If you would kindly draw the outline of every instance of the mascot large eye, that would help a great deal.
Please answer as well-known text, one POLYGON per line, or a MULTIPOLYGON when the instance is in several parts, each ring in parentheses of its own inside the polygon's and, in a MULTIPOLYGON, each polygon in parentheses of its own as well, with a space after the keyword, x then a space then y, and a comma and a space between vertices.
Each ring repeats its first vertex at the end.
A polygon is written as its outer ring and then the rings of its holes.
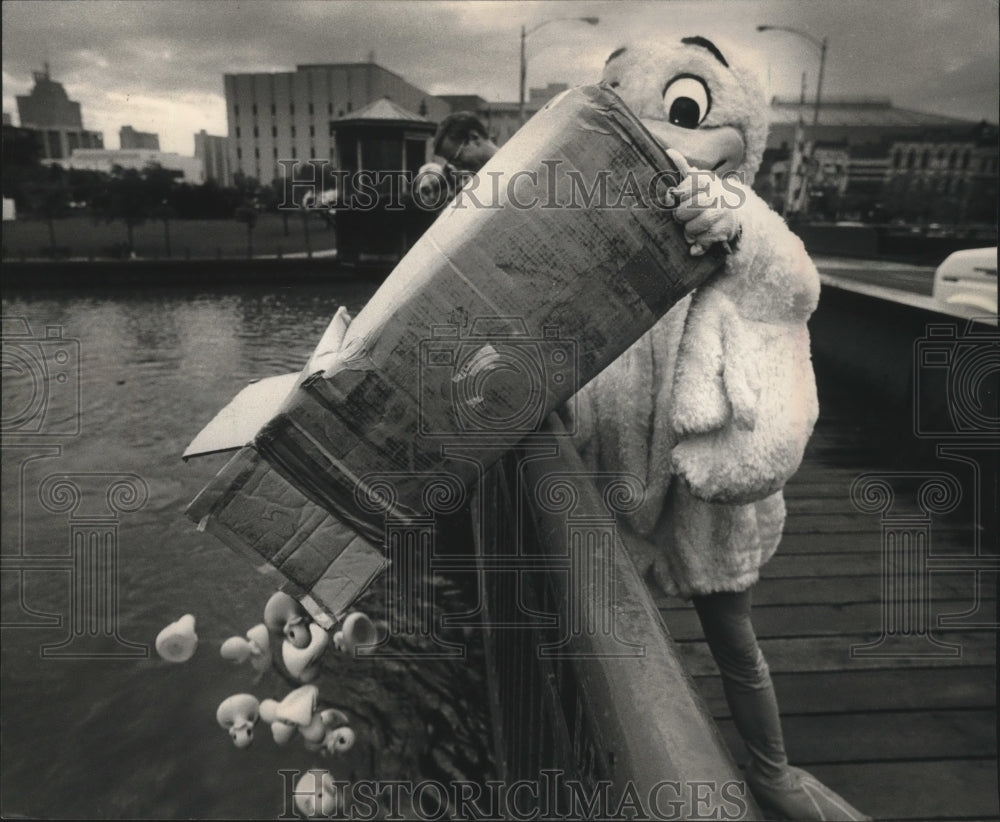
POLYGON ((709 111, 711 102, 707 86, 701 78, 691 75, 682 75, 675 78, 663 89, 663 104, 670 123, 680 127, 694 129, 703 122, 709 111))

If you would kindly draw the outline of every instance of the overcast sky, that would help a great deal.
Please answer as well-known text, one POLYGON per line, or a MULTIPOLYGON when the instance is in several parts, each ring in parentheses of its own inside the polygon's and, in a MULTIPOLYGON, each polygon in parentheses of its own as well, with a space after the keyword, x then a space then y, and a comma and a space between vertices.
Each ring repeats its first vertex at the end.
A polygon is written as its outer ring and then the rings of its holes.
POLYGON ((888 96, 899 106, 993 122, 998 120, 998 1, 990 0, 665 0, 661 2, 572 2, 568 0, 491 2, 350 1, 188 0, 29 0, 4 0, 2 7, 3 110, 17 119, 15 96, 30 91, 33 72, 49 61, 52 74, 82 106, 85 127, 103 131, 106 147, 116 148, 121 125, 159 133, 161 149, 191 155, 195 131, 226 134, 222 75, 226 72, 291 70, 298 63, 361 61, 374 51, 375 61, 431 93, 475 93, 490 100, 517 100, 519 27, 558 17, 599 16, 597 27, 571 21, 554 22, 528 37, 528 84, 565 81, 571 85, 595 81, 607 55, 627 39, 657 32, 714 36, 740 43, 756 54, 772 94, 798 95, 802 72, 807 71, 809 95, 814 94, 819 51, 793 34, 755 32, 758 23, 798 27, 829 40, 823 95, 888 96))

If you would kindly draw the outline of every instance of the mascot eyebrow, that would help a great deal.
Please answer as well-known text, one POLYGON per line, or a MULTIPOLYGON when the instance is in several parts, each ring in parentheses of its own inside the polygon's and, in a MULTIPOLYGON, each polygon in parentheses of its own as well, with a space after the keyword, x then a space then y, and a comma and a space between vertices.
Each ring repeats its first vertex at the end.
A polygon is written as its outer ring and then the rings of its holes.
POLYGON ((605 63, 606 65, 619 56, 627 50, 624 46, 617 49, 610 54, 605 63))
MULTIPOLYGON (((693 45, 702 47, 706 49, 724 66, 729 68, 729 64, 721 52, 716 45, 706 38, 699 36, 688 37, 682 38, 681 43, 688 45, 693 45)), ((613 54, 612 57, 617 56, 613 54)))

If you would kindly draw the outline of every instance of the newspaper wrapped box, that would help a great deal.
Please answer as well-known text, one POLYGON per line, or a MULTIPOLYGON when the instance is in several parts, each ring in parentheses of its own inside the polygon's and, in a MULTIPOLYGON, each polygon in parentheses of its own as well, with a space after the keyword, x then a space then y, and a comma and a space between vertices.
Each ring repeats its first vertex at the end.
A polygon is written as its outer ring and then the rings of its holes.
POLYGON ((312 610, 339 617, 385 565, 381 547, 386 522, 426 516, 428 485, 467 490, 491 463, 538 428, 546 417, 618 356, 671 307, 723 264, 719 252, 693 258, 664 196, 678 177, 664 150, 613 92, 603 87, 583 87, 566 92, 548 104, 501 149, 413 247, 334 345, 326 337, 275 413, 188 508, 191 519, 283 577, 312 610))

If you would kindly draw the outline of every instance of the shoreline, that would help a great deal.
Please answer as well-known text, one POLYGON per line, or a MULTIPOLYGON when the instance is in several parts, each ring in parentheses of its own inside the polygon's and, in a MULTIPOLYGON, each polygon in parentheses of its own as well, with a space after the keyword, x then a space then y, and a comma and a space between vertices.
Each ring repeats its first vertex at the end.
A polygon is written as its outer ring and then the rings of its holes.
POLYGON ((394 266, 379 263, 354 265, 338 261, 335 255, 322 255, 314 252, 312 257, 304 255, 263 256, 250 258, 132 259, 4 260, 0 277, 0 285, 7 289, 34 290, 55 288, 148 287, 171 287, 269 283, 277 285, 307 280, 313 282, 365 279, 373 281, 384 279, 394 266))

